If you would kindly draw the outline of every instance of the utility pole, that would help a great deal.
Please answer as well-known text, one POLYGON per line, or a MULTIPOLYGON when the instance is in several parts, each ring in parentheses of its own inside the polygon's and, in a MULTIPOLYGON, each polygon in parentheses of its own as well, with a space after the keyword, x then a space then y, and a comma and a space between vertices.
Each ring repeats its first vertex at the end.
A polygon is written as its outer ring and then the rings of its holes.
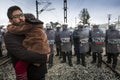
MULTIPOLYGON (((48 6, 49 6, 53 3, 46 1, 48 2, 41 2, 41 3, 37 1, 39 0, 36 0, 36 18, 39 19, 39 14, 40 14, 48 8, 48 6), (38 6, 43 3, 47 3, 46 4, 39 12, 38 10, 38 6)), ((56 8, 50 8, 52 9, 48 9, 48 11, 54 10, 56 8)))
POLYGON ((77 18, 75 16, 75 26, 77 22, 77 18))
POLYGON ((64 0, 64 23, 67 23, 67 0, 64 0))
POLYGON ((118 17, 118 28, 120 28, 120 20, 119 22, 120 18, 120 14, 118 17))
POLYGON ((111 14, 106 15, 108 16, 108 26, 109 28, 111 18, 111 14))
POLYGON ((36 0, 36 15, 37 19, 39 19, 38 10, 38 1, 36 0))

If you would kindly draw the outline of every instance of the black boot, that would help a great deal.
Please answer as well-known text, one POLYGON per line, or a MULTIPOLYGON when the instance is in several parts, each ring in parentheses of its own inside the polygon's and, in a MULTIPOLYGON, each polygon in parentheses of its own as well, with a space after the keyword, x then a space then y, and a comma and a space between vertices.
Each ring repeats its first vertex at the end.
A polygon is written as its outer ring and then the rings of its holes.
POLYGON ((84 65, 82 66, 86 67, 86 63, 85 62, 81 64, 84 65))
POLYGON ((76 65, 80 64, 80 60, 77 60, 76 64, 78 64, 76 65))
POLYGON ((63 55, 63 52, 62 54, 61 49, 59 49, 59 59, 61 59, 63 55))
POLYGON ((97 62, 94 60, 90 62, 92 63, 90 64, 95 64, 97 62))
POLYGON ((72 67, 74 65, 71 63, 69 63, 69 66, 72 67))
POLYGON ((62 60, 61 63, 66 63, 66 61, 62 60))
POLYGON ((107 60, 106 63, 111 64, 111 60, 107 60))
POLYGON ((2 57, 2 54, 0 52, 0 57, 2 57))
POLYGON ((113 59, 112 68, 115 69, 117 64, 118 58, 117 60, 118 54, 119 53, 117 53, 113 55, 113 59))
POLYGON ((48 64, 48 69, 52 68, 53 64, 48 64))
POLYGON ((77 65, 80 64, 80 54, 78 54, 80 53, 76 54, 77 61, 76 62, 77 65))
POLYGON ((91 52, 89 51, 88 51, 86 56, 88 57, 91 56, 91 52))
POLYGON ((73 66, 72 61, 72 53, 71 52, 67 52, 68 62, 69 62, 69 66, 73 66))
POLYGON ((93 52, 92 55, 93 61, 92 59, 91 64, 97 63, 96 62, 96 53, 93 52))
POLYGON ((112 56, 110 53, 107 53, 107 61, 105 61, 109 64, 111 64, 111 60, 112 56))
POLYGON ((86 67, 85 56, 86 53, 83 53, 81 54, 82 64, 85 68, 86 67))
POLYGON ((98 68, 101 68, 101 64, 99 62, 97 65, 98 68))
POLYGON ((116 65, 113 64, 112 67, 114 70, 116 67, 116 65))
POLYGON ((51 68, 53 65, 53 58, 54 54, 50 54, 49 59, 49 63, 48 68, 51 68))
POLYGON ((97 67, 100 68, 102 63, 102 55, 99 51, 98 56, 98 63, 97 67))
POLYGON ((56 49, 57 53, 55 56, 59 56, 59 49, 58 48, 56 49))
POLYGON ((2 54, 2 50, 0 48, 0 57, 4 56, 2 54))
POLYGON ((61 63, 65 63, 66 61, 66 53, 64 52, 62 52, 62 56, 63 60, 62 59, 61 63))

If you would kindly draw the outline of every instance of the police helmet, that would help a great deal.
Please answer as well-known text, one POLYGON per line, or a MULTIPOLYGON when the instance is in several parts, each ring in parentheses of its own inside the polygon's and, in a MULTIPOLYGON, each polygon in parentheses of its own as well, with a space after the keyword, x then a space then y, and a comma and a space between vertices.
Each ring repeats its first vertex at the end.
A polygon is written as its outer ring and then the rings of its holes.
POLYGON ((68 26, 68 24, 67 23, 63 23, 62 26, 68 26))
POLYGON ((95 24, 94 23, 93 28, 99 28, 99 25, 95 24))
POLYGON ((46 27, 47 29, 52 28, 51 24, 50 23, 46 23, 46 27))
POLYGON ((109 29, 115 29, 116 28, 116 24, 114 23, 113 23, 109 25, 109 29))
POLYGON ((64 30, 67 29, 68 25, 67 23, 63 23, 62 26, 63 31, 64 30))
POLYGON ((82 23, 78 23, 77 27, 78 25, 78 28, 83 28, 83 24, 82 23))
POLYGON ((87 27, 90 25, 86 24, 83 26, 87 27))
POLYGON ((55 27, 58 28, 62 26, 59 24, 55 27))

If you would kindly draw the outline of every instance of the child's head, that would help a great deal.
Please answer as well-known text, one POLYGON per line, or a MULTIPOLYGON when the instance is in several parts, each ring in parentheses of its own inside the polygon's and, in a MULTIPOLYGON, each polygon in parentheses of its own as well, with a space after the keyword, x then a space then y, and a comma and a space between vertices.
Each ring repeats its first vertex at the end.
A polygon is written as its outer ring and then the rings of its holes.
POLYGON ((36 19, 34 15, 31 13, 26 13, 24 14, 25 18, 26 19, 36 19))
POLYGON ((34 24, 43 24, 43 22, 35 18, 35 16, 31 13, 25 13, 24 16, 25 16, 25 20, 27 23, 34 24))

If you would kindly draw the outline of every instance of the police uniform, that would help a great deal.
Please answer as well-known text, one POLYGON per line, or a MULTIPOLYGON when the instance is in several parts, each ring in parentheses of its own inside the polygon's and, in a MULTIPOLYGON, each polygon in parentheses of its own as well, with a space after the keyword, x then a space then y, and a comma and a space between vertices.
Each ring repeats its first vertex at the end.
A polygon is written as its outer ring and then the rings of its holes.
MULTIPOLYGON (((74 49, 74 55, 78 57, 77 55, 79 54, 79 30, 77 29, 73 31, 73 37, 74 49)), ((77 64, 81 63, 80 62, 78 58, 77 59, 77 64)))
POLYGON ((66 62, 66 56, 68 58, 68 62, 71 67, 72 65, 72 52, 71 54, 72 50, 71 37, 70 32, 67 28, 67 25, 65 24, 61 26, 63 27, 63 29, 60 34, 61 46, 61 50, 63 58, 63 61, 61 61, 62 63, 66 62))
POLYGON ((55 38, 56 50, 57 53, 56 56, 60 56, 61 58, 61 51, 60 38, 60 30, 61 32, 60 28, 62 27, 58 26, 56 28, 55 34, 55 38))
POLYGON ((54 48, 55 36, 55 32, 51 27, 51 25, 47 25, 47 27, 46 32, 48 40, 50 46, 51 52, 50 50, 49 62, 47 63, 49 63, 48 67, 51 68, 53 65, 53 60, 54 52, 54 48))
POLYGON ((79 57, 80 55, 79 59, 80 57, 82 61, 82 65, 85 66, 86 66, 86 63, 85 58, 86 54, 89 50, 89 31, 84 28, 83 27, 82 25, 80 28, 79 26, 79 57))
POLYGON ((112 66, 115 70, 117 63, 117 59, 119 52, 119 47, 118 47, 120 43, 120 32, 114 28, 117 26, 112 24, 110 25, 111 29, 106 33, 106 43, 107 57, 107 63, 111 63, 112 62, 112 58, 113 60, 112 66))
MULTIPOLYGON (((89 31, 90 34, 90 28, 88 24, 86 24, 85 23, 84 28, 89 31)), ((89 47, 89 51, 87 52, 87 56, 91 56, 91 46, 90 46, 89 47)), ((90 45, 90 42, 89 44, 90 45)))
POLYGON ((98 25, 93 25, 93 30, 90 31, 90 37, 91 47, 92 57, 93 59, 91 63, 96 63, 96 59, 98 55, 98 61, 97 66, 100 67, 101 67, 102 61, 102 55, 105 38, 105 35, 102 30, 101 31, 98 27, 98 25))

